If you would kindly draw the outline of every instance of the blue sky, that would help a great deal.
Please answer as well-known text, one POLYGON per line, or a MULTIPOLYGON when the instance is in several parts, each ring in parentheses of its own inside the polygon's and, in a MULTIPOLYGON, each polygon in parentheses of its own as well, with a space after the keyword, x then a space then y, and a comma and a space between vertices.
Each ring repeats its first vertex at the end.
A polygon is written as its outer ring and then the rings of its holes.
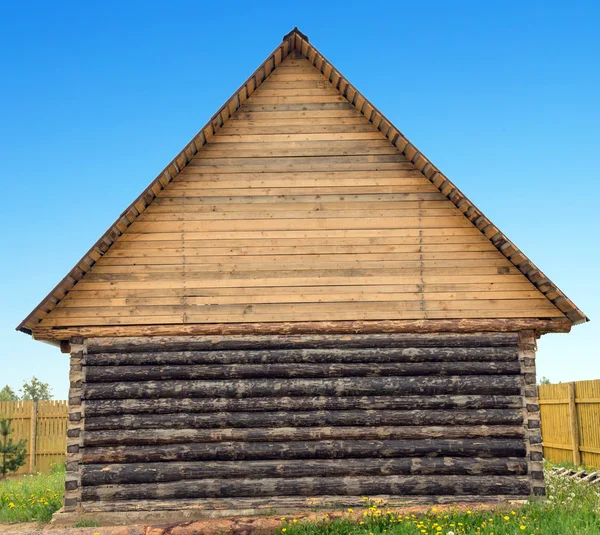
POLYGON ((600 378, 599 339, 600 312, 598 282, 600 255, 596 237, 599 225, 598 162, 600 139, 600 40, 597 36, 600 9, 595 2, 416 2, 409 4, 380 2, 297 4, 254 2, 245 7, 194 2, 0 2, 0 159, 4 202, 0 215, 4 238, 0 261, 0 340, 0 385, 18 386, 33 375, 52 384, 57 398, 67 397, 69 360, 56 349, 14 331, 15 326, 66 273, 121 212, 160 171, 295 25, 425 154, 451 178, 595 323, 574 327, 569 335, 545 335, 539 343, 538 372, 555 382, 600 378))

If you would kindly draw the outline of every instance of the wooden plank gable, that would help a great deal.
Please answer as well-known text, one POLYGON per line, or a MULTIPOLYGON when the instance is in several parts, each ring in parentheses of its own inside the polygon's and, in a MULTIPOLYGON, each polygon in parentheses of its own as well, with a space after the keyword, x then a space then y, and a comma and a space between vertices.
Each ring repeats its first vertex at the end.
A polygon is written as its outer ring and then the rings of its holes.
POLYGON ((52 330, 87 327, 233 323, 400 320, 404 321, 455 318, 538 318, 544 321, 556 320, 557 331, 588 318, 365 98, 295 28, 249 78, 59 284, 17 328, 41 339, 63 339, 52 330))
POLYGON ((41 323, 41 327, 262 322, 474 318, 561 318, 565 316, 475 227, 473 223, 364 116, 360 113, 299 53, 288 56, 163 190, 157 196, 41 323))

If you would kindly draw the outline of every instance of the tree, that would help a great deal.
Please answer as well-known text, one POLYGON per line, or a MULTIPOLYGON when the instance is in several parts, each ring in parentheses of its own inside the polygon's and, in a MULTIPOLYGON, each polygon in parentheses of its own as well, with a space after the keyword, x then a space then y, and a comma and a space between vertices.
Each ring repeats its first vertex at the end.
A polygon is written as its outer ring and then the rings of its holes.
POLYGON ((5 387, 0 390, 0 402, 5 401, 18 401, 19 399, 18 395, 15 393, 9 385, 6 385, 5 387))
POLYGON ((544 376, 538 381, 538 385, 547 385, 551 384, 551 381, 546 377, 544 376))
POLYGON ((12 420, 1 418, 0 423, 0 479, 4 479, 9 472, 15 472, 21 466, 25 464, 26 451, 26 440, 21 439, 16 443, 8 436, 12 433, 11 426, 12 420))
POLYGON ((21 389, 22 395, 22 400, 34 400, 32 401, 48 400, 52 398, 52 390, 49 384, 41 381, 34 376, 29 382, 24 381, 23 386, 21 389))

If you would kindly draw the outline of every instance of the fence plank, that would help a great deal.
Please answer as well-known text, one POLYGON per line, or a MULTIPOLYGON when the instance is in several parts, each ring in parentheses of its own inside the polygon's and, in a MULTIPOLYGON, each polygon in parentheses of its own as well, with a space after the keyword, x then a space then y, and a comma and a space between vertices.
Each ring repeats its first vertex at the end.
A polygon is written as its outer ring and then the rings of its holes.
POLYGON ((600 380, 578 381, 580 382, 549 385, 541 385, 538 389, 541 414, 541 424, 545 458, 553 462, 573 462, 574 464, 600 468, 600 427, 598 423, 600 419, 600 380))
POLYGON ((579 432, 579 424, 577 416, 577 408, 575 400, 576 394, 576 384, 572 382, 568 384, 569 390, 569 410, 570 430, 573 454, 573 463, 578 467, 581 463, 579 432))
POLYGON ((27 441, 27 455, 25 464, 18 470, 17 474, 29 473, 33 471, 42 472, 49 472, 54 464, 65 463, 67 421, 68 413, 68 402, 64 400, 50 400, 37 402, 37 411, 34 403, 30 401, 6 402, 0 402, 0 416, 12 418, 12 431, 11 438, 16 441, 23 438, 27 441), (35 444, 35 454, 32 456, 32 448, 35 444), (34 413, 36 415, 35 419, 31 417, 34 413))

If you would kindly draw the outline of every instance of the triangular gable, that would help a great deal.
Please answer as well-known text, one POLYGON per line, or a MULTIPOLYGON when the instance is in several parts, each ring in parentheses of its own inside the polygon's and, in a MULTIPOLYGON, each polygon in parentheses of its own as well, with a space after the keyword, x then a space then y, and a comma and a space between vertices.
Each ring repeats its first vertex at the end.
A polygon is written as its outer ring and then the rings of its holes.
MULTIPOLYGON (((368 121, 373 127, 369 135, 392 143, 414 171, 426 177, 432 191, 451 202, 457 214, 462 214, 487 238, 509 263, 504 266, 498 264, 498 269, 518 269, 535 288, 530 289, 540 292, 552 303, 553 307, 541 306, 537 316, 532 313, 532 317, 561 315, 552 313, 554 307, 566 315, 574 325, 587 320, 586 316, 550 281, 436 168, 373 106, 316 50, 300 32, 294 30, 284 38, 282 43, 183 150, 120 217, 68 275, 57 286, 49 295, 17 328, 30 334, 48 314, 109 250, 116 241, 135 223, 139 226, 143 214, 157 196, 164 197, 165 187, 174 192, 182 183, 170 185, 176 177, 181 181, 181 173, 209 142, 211 154, 219 154, 227 148, 227 143, 213 143, 216 136, 240 107, 244 105, 273 71, 287 58, 289 63, 290 53, 305 58, 331 85, 323 86, 321 93, 328 90, 332 102, 347 101, 358 113, 363 126, 368 121)), ((390 153, 384 145, 374 140, 370 147, 373 152, 390 153)), ((275 312, 275 316, 296 321, 295 317, 275 312)), ((365 133, 356 136, 357 140, 365 139, 365 133)), ((343 315, 339 319, 354 319, 343 315)), ((355 129, 364 130, 360 123, 355 129)), ((272 102, 274 98, 270 97, 266 101, 272 102)), ((272 135, 267 139, 278 139, 272 135)), ((310 138, 318 140, 318 135, 310 138)), ((263 150, 269 148, 261 144, 263 150)), ((262 321, 260 316, 254 321, 262 321)), ((363 319, 371 318, 367 314, 363 319)))

